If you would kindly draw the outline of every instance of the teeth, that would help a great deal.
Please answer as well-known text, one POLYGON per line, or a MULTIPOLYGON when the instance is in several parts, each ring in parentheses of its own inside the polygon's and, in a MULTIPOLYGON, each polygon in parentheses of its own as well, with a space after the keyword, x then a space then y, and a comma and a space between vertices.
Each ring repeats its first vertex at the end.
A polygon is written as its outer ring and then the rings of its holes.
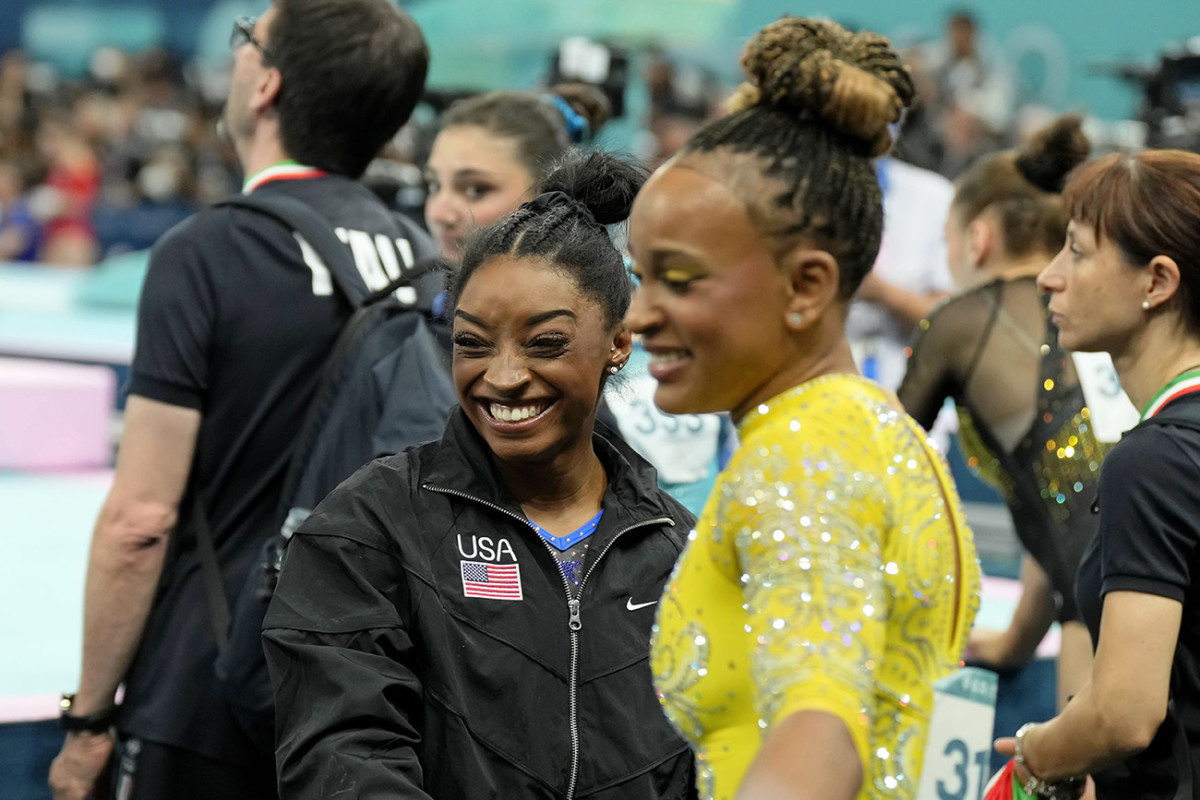
POLYGON ((505 406, 494 403, 489 403, 489 410, 492 416, 498 420, 515 422, 525 420, 538 415, 544 410, 545 406, 540 404, 520 406, 505 406))
POLYGON ((687 355, 681 351, 670 351, 668 352, 661 352, 651 353, 649 357, 649 363, 653 365, 663 365, 673 363, 685 359, 687 355))

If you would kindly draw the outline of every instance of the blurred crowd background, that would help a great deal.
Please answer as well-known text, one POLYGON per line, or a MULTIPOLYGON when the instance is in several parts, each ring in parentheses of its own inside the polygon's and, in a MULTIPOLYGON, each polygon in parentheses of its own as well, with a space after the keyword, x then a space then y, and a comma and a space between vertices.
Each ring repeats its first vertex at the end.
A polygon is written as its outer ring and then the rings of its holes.
MULTIPOLYGON (((1032 0, 950 6, 939 0, 843 0, 837 4, 745 0, 413 0, 402 3, 424 28, 434 57, 426 102, 369 172, 376 185, 420 221, 424 194, 421 166, 441 112, 454 99, 482 90, 537 87, 566 78, 600 84, 612 102, 618 118, 604 129, 600 144, 634 153, 653 163, 668 157, 702 121, 721 111, 723 101, 738 81, 737 56, 749 33, 782 13, 828 16, 849 27, 878 29, 905 50, 920 85, 919 105, 905 118, 897 156, 953 178, 965 163, 988 150, 1009 146, 1057 112, 1076 111, 1088 118, 1088 133, 1099 150, 1158 144, 1200 149, 1200 5, 1193 0, 1036 2, 1032 0)), ((4 0, 0 13, 0 259, 85 268, 122 253, 142 250, 197 207, 238 190, 241 175, 216 126, 227 85, 229 28, 234 17, 261 13, 267 3, 242 0, 4 0)))

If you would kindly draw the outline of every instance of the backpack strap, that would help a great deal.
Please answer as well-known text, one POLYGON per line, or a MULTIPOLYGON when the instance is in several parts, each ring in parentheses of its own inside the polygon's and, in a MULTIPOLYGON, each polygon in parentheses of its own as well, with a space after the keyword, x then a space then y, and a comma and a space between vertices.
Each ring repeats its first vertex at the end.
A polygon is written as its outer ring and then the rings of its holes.
POLYGON ((221 573, 215 550, 214 539, 198 489, 193 495, 191 522, 197 543, 197 552, 201 568, 201 573, 208 606, 210 619, 219 652, 224 650, 227 644, 230 619, 229 603, 223 585, 221 573))
POLYGON ((273 218, 290 230, 299 233, 313 248, 329 270, 338 288, 354 307, 359 307, 371 292, 365 285, 358 271, 349 248, 336 234, 330 223, 316 212, 310 205, 299 199, 283 193, 235 195, 220 202, 218 206, 245 208, 273 218))
MULTIPOLYGON (((289 492, 293 492, 303 465, 303 455, 311 449, 311 441, 317 433, 318 402, 326 393, 326 387, 335 377, 337 363, 362 324, 367 309, 377 303, 387 301, 398 288, 414 285, 418 279, 433 271, 437 261, 421 262, 375 292, 367 288, 359 274, 349 247, 337 236, 331 224, 305 202, 286 194, 274 193, 268 195, 235 195, 215 205, 249 209, 274 219, 306 240, 324 262, 339 289, 355 310, 342 328, 321 369, 313 399, 306 410, 300 436, 295 442, 281 497, 281 514, 290 512, 289 492)), ((226 648, 231 615, 229 601, 224 588, 213 536, 200 492, 196 490, 193 495, 191 526, 197 541, 197 550, 210 617, 219 652, 226 648)), ((413 310, 430 313, 428 309, 417 306, 413 310)), ((291 520, 285 520, 285 527, 295 527, 291 520)))

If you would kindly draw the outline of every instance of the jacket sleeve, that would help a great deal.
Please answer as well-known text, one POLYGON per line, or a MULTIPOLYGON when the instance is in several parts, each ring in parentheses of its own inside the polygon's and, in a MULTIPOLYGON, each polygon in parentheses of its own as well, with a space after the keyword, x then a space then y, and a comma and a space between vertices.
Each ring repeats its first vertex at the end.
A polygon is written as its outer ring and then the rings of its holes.
POLYGON ((422 692, 412 634, 408 629, 409 587, 400 556, 388 533, 396 522, 377 498, 402 499, 408 497, 393 486, 381 492, 377 469, 369 466, 330 495, 293 537, 264 625, 264 646, 276 702, 276 754, 280 796, 295 800, 340 797, 426 798, 418 755, 422 692))

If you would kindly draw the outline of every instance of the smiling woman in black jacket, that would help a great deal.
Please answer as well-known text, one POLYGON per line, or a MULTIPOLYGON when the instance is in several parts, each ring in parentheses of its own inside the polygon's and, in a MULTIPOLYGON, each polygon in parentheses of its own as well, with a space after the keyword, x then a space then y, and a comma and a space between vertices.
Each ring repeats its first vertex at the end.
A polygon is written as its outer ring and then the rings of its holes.
POLYGON ((694 519, 657 486, 653 468, 594 421, 600 391, 630 356, 630 336, 621 323, 631 293, 628 278, 603 226, 625 219, 644 173, 609 156, 594 154, 551 173, 541 195, 471 241, 449 289, 454 315, 454 374, 460 402, 441 440, 368 465, 334 492, 295 534, 266 623, 266 650, 276 692, 280 791, 287 798, 365 797, 498 798, 679 798, 692 796, 692 759, 657 707, 648 664, 648 645, 656 602, 694 519))

